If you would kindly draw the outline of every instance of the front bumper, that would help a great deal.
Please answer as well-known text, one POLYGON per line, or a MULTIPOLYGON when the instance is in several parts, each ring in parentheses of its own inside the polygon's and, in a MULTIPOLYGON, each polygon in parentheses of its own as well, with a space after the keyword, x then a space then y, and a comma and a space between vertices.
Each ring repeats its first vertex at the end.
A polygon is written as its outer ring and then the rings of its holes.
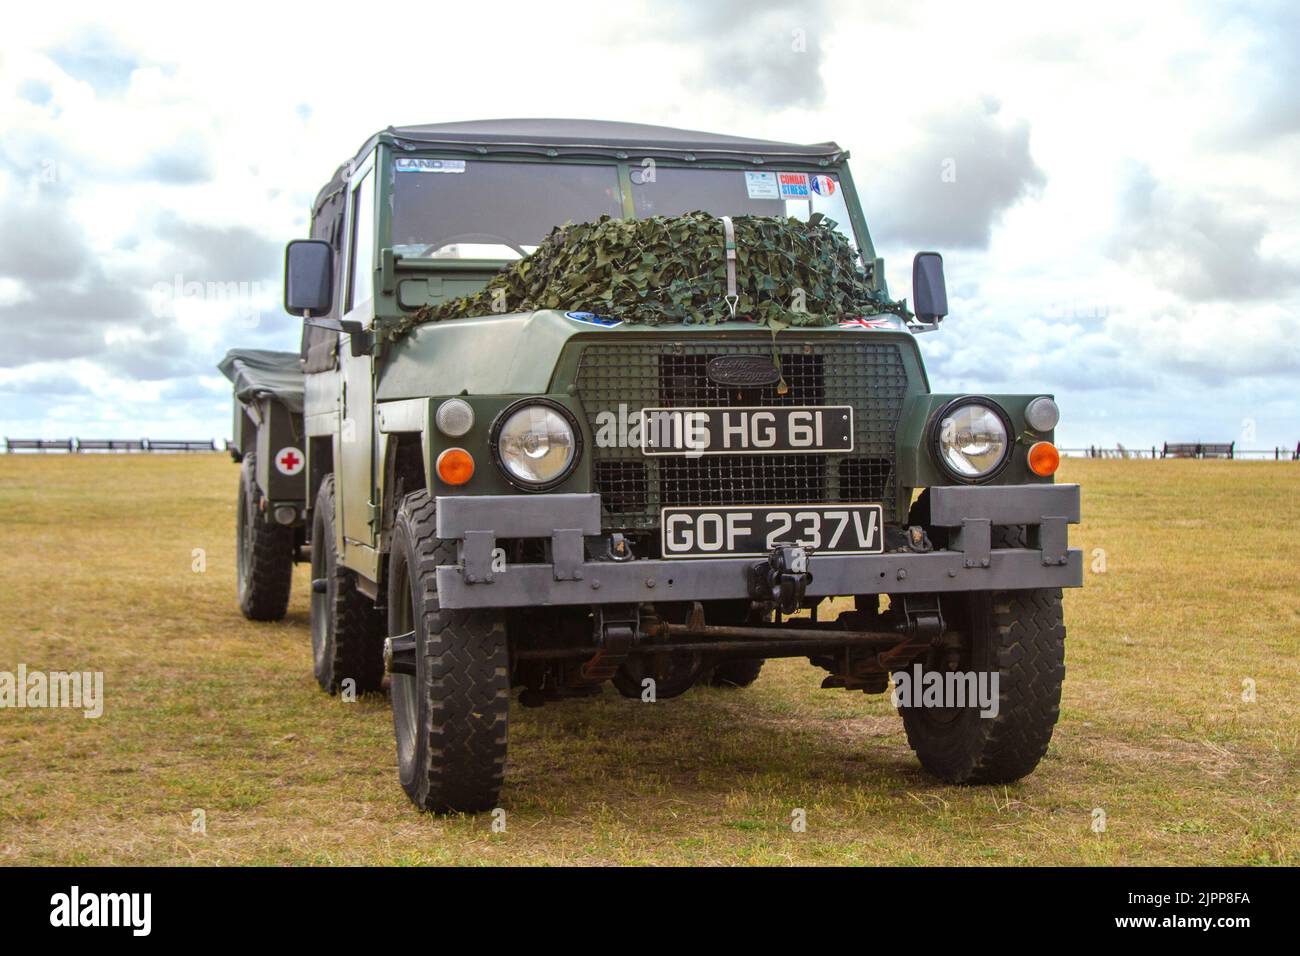
MULTIPOLYGON (((732 599, 749 597, 749 572, 755 558, 603 561, 587 559, 583 537, 600 535, 600 500, 597 494, 437 497, 436 503, 439 536, 459 541, 460 563, 436 569, 440 606, 450 609, 525 607, 732 599), (501 565, 493 561, 497 539, 551 538, 552 563, 501 565)), ((924 553, 901 551, 875 555, 813 555, 808 563, 812 578, 805 593, 813 597, 884 593, 894 594, 1080 587, 1083 573, 1082 551, 1067 547, 1067 525, 1080 521, 1079 485, 1046 485, 933 487, 930 491, 931 525, 951 528, 949 549, 924 553), (994 549, 989 546, 992 525, 1027 525, 1030 539, 1028 548, 994 549)))

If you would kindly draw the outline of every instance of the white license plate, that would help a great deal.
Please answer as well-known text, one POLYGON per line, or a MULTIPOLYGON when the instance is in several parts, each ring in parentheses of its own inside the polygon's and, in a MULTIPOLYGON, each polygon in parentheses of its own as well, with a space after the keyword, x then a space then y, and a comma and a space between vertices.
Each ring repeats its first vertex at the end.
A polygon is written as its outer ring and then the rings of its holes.
POLYGON ((662 554, 666 558, 739 557, 767 555, 779 543, 792 543, 812 548, 815 553, 852 554, 870 554, 883 552, 883 510, 881 504, 838 504, 832 505, 668 507, 661 509, 662 554))

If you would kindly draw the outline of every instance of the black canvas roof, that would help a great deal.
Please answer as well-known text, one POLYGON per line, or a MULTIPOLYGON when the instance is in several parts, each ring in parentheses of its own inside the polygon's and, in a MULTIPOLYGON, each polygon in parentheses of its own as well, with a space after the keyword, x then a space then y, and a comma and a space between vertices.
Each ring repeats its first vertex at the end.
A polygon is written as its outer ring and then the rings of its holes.
POLYGON ((579 119, 500 119, 395 127, 386 130, 396 138, 419 142, 496 145, 588 146, 628 149, 658 148, 673 151, 715 152, 820 157, 835 155, 842 150, 834 143, 804 145, 642 124, 579 119))
MULTIPOLYGON (((650 125, 596 120, 527 118, 468 121, 391 127, 369 138, 357 153, 358 159, 370 151, 381 136, 402 145, 439 147, 480 153, 537 153, 549 155, 624 155, 628 158, 649 156, 742 159, 750 162, 756 158, 811 162, 833 161, 847 155, 836 143, 798 144, 650 125)), ((343 179, 343 167, 320 193, 323 198, 343 179)))

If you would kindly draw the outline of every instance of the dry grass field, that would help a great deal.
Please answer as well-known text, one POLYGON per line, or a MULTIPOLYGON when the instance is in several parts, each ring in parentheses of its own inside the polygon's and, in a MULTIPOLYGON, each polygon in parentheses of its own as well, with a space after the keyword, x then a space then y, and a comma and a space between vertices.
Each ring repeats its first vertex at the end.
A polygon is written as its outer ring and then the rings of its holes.
POLYGON ((289 617, 280 624, 251 624, 240 617, 234 600, 233 533, 237 468, 223 456, 0 456, 0 669, 104 671, 106 710, 96 721, 69 710, 0 710, 0 864, 1275 864, 1300 862, 1300 551, 1300 466, 1288 463, 1197 461, 1066 461, 1061 478, 1083 484, 1085 520, 1071 540, 1105 568, 1066 598, 1067 676, 1060 724, 1047 757, 1032 777, 1005 789, 942 786, 920 771, 887 698, 818 689, 822 673, 801 661, 772 662, 749 691, 700 690, 658 705, 623 700, 611 689, 598 699, 513 712, 504 833, 492 833, 490 816, 439 818, 417 814, 397 785, 389 706, 382 696, 348 704, 320 693, 311 677, 305 568, 299 568, 289 617), (793 809, 806 810, 807 832, 791 832, 793 809), (194 809, 206 811, 206 833, 191 832, 194 809), (1091 828, 1095 807, 1105 812, 1105 832, 1091 828), (206 571, 195 571, 194 548, 205 551, 206 571), (1249 679, 1258 697, 1242 700, 1249 679))

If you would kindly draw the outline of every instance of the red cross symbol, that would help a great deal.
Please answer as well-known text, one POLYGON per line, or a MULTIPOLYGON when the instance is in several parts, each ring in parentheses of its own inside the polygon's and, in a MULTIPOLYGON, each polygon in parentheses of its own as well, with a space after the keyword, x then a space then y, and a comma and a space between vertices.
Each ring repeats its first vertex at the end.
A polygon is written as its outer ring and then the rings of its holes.
POLYGON ((304 465, 304 460, 299 450, 294 447, 281 448, 275 459, 277 469, 283 474, 291 476, 300 472, 304 465))

